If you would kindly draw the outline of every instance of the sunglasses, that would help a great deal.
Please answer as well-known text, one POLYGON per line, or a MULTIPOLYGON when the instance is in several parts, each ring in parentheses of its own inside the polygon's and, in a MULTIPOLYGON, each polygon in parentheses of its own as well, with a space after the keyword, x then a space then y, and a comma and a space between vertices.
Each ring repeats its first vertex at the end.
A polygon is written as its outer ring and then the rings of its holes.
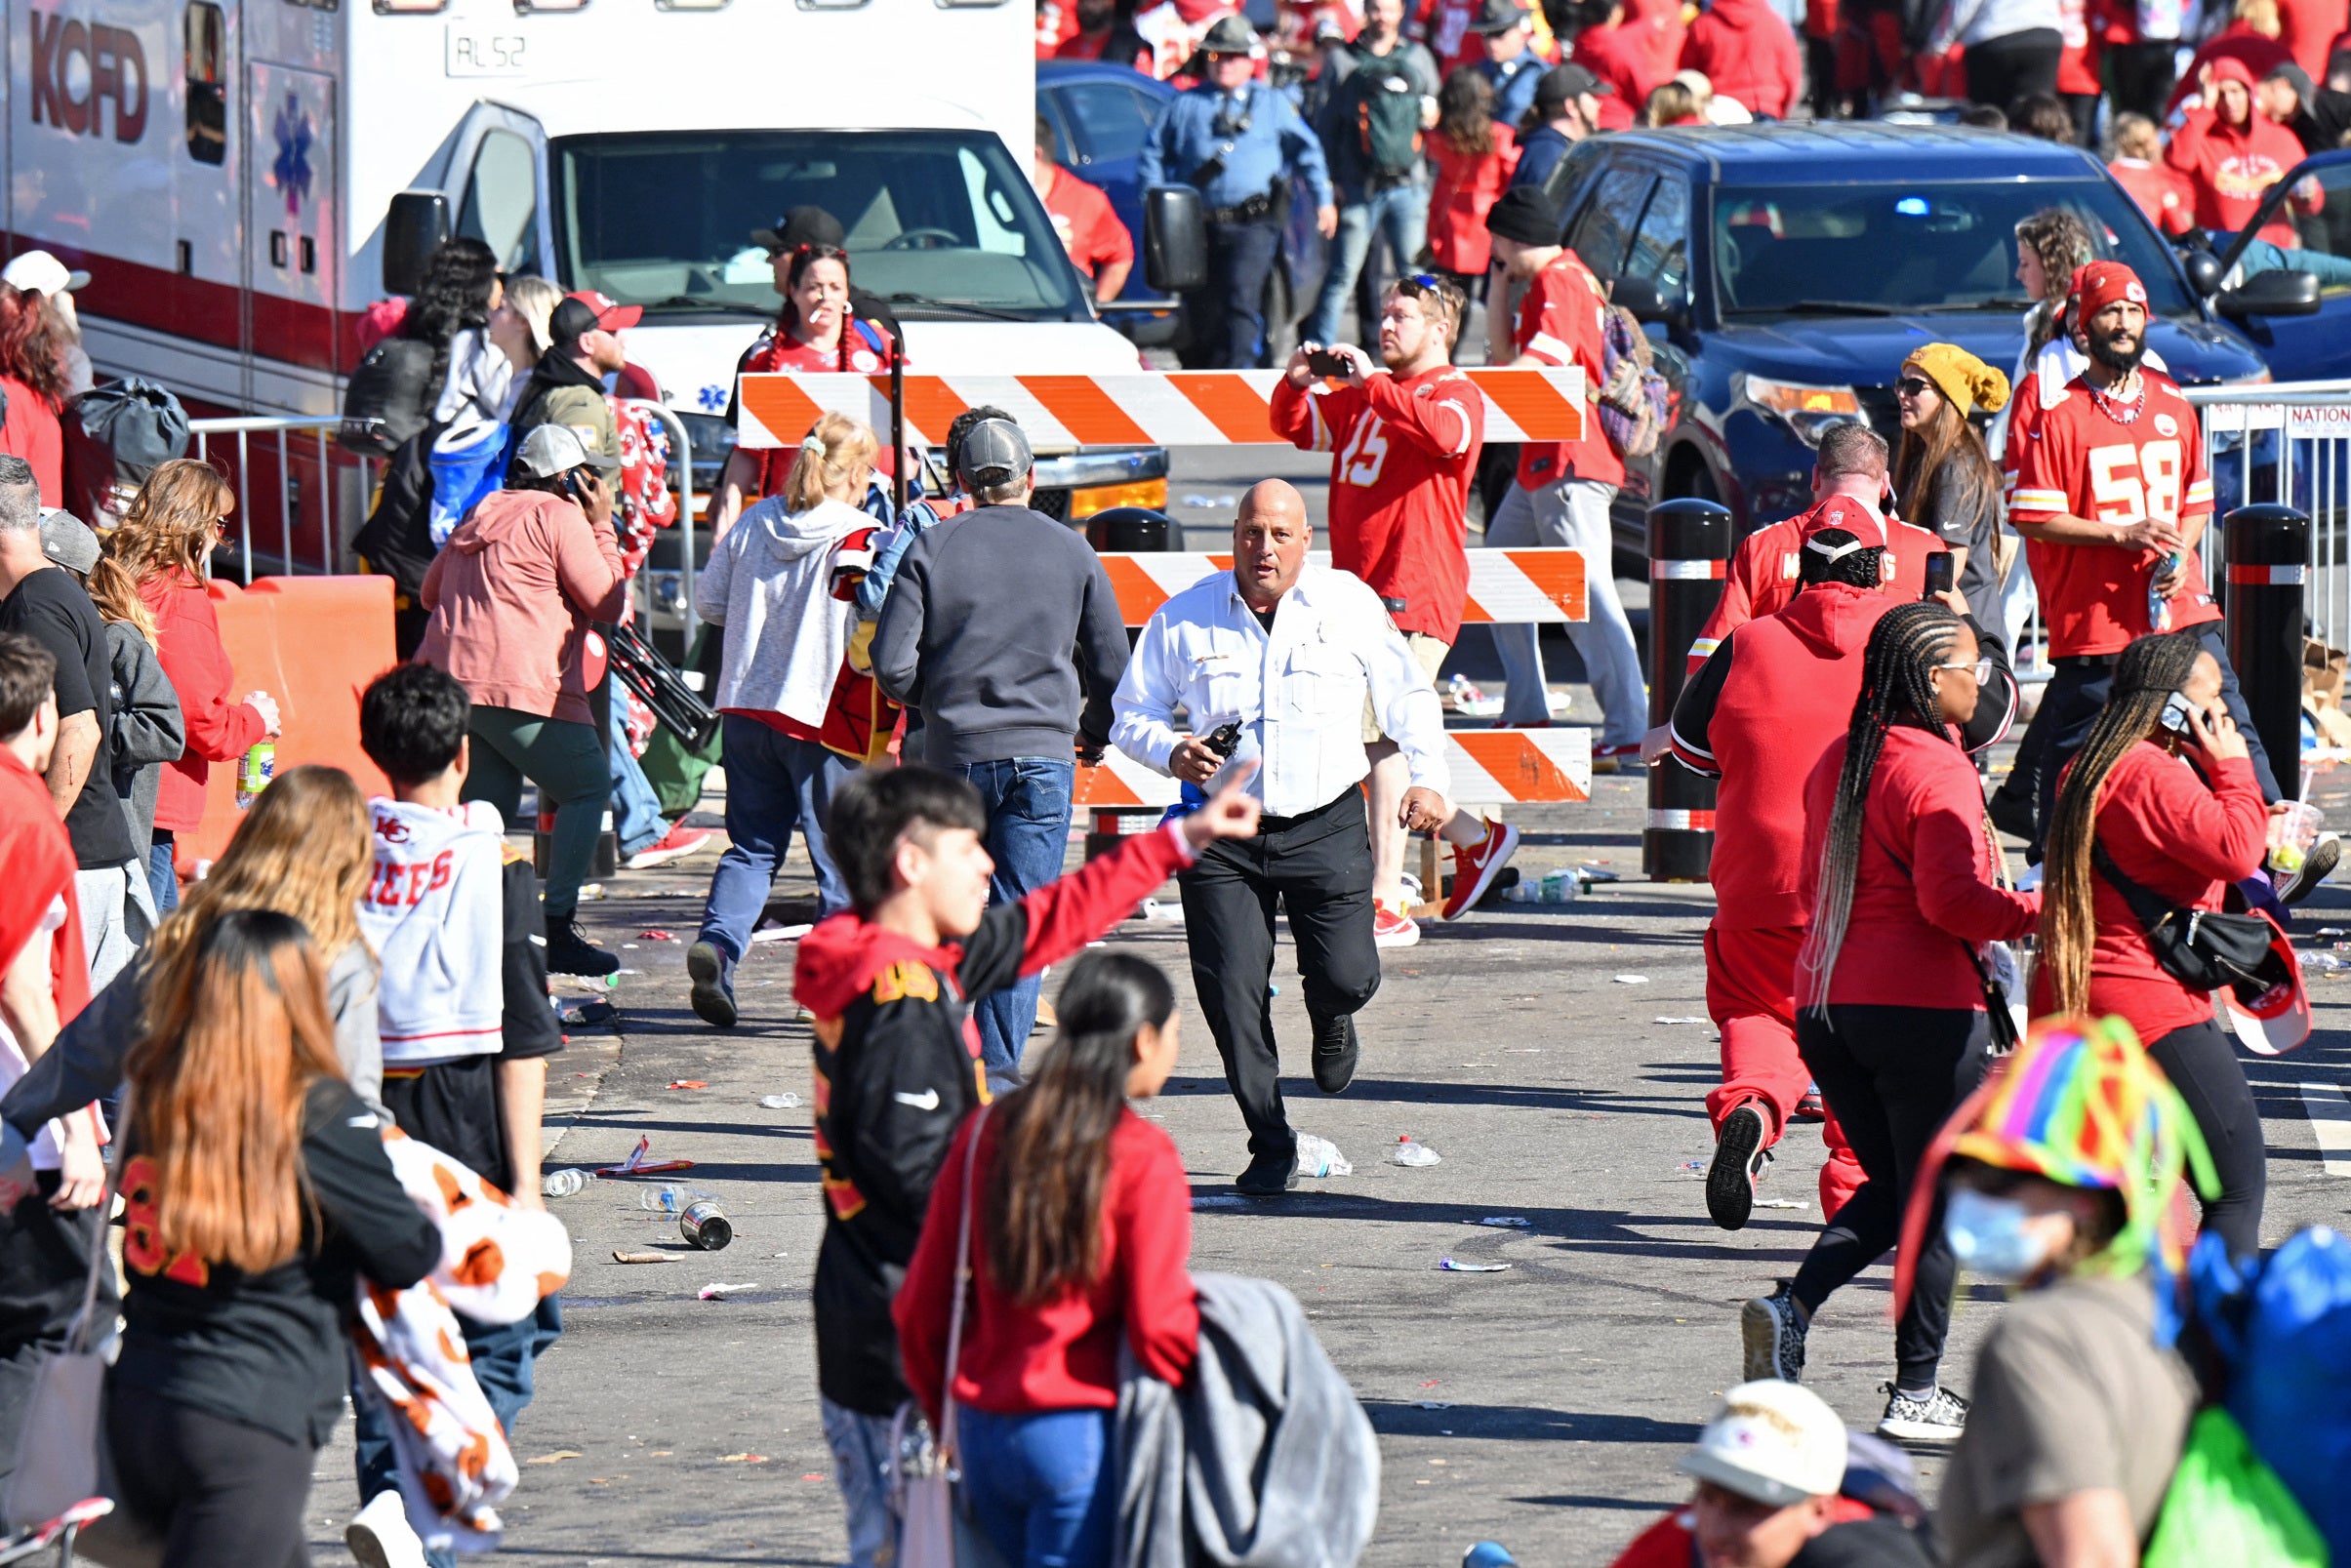
POLYGON ((1900 394, 1915 397, 1923 395, 1931 389, 1931 384, 1927 380, 1918 377, 1913 376, 1900 379, 1895 384, 1895 389, 1900 394))

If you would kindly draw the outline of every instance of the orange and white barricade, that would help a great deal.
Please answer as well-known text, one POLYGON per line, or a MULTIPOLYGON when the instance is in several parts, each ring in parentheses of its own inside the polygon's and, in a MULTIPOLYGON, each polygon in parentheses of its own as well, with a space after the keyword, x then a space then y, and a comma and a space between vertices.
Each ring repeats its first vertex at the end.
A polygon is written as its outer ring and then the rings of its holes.
MULTIPOLYGON (((1480 805, 1573 803, 1588 800, 1592 781, 1590 730, 1564 726, 1537 729, 1490 729, 1446 731, 1446 757, 1454 803, 1480 805)), ((1077 768, 1073 803, 1097 814, 1126 816, 1161 811, 1178 801, 1181 786, 1177 781, 1109 747, 1101 766, 1077 768)))
MULTIPOLYGON (((1470 579, 1462 621, 1468 624, 1581 623, 1587 619, 1585 569, 1580 551, 1561 547, 1469 549, 1470 579)), ((1233 570, 1230 553, 1170 551, 1105 554, 1101 555, 1127 627, 1142 627, 1166 600, 1207 576, 1233 570)), ((1328 552, 1316 550, 1309 558, 1323 566, 1331 564, 1328 552)))

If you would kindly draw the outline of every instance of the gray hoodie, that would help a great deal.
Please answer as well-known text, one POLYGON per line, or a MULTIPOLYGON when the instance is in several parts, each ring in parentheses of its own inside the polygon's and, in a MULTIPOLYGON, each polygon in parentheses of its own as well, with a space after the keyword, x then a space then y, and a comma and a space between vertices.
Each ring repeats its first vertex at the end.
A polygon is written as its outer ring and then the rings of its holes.
POLYGON ((770 497, 747 510, 717 544, 695 584, 695 609, 702 618, 725 628, 724 660, 715 707, 774 711, 818 729, 844 660, 857 614, 855 602, 832 596, 836 571, 857 564, 850 555, 870 556, 873 519, 844 503, 827 500, 802 512, 790 512, 781 497, 770 497), (863 549, 841 550, 845 543, 863 549))
POLYGON ((155 652, 133 624, 110 621, 103 626, 109 655, 112 703, 111 732, 107 739, 110 769, 136 845, 146 846, 151 842, 162 765, 180 759, 185 744, 185 722, 177 693, 161 667, 155 652))

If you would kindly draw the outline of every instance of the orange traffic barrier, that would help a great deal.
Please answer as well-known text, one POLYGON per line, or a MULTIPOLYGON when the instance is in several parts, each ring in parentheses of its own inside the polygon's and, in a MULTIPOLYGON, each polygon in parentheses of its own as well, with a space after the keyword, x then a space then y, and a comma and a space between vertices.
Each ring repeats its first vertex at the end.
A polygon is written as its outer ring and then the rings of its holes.
MULTIPOLYGON (((284 732, 275 740, 275 766, 280 771, 304 763, 328 764, 348 771, 368 794, 388 792, 387 782, 359 746, 358 700, 368 683, 396 663, 391 579, 379 576, 318 577, 259 578, 248 589, 216 580, 208 585, 234 678, 233 697, 263 690, 278 703, 284 732)), ((235 804, 237 762, 214 763, 209 775, 204 816, 196 830, 178 839, 177 862, 182 878, 192 874, 195 863, 219 858, 242 817, 235 804)))

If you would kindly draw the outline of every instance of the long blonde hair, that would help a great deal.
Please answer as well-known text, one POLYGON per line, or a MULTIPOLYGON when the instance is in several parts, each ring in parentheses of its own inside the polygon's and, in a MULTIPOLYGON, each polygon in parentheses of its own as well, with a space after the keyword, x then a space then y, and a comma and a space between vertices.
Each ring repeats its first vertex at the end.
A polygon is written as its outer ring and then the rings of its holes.
POLYGON ((159 633, 153 614, 141 596, 138 584, 121 563, 102 553, 85 580, 85 588, 103 621, 131 624, 151 648, 159 648, 159 633))
POLYGON ((201 581, 212 546, 213 526, 234 509, 235 496, 226 479, 206 463, 192 459, 172 459, 157 465, 138 491, 122 522, 104 541, 103 555, 121 566, 135 584, 142 584, 157 577, 180 571, 201 581))
POLYGON ((531 274, 519 274, 507 278, 505 285, 505 301, 527 323, 534 354, 544 355, 551 344, 551 312, 564 297, 560 288, 546 278, 531 274))
POLYGON ((861 469, 870 470, 878 452, 878 441, 871 426, 837 412, 822 415, 799 447, 785 486, 786 504, 795 513, 809 510, 825 499, 830 491, 851 484, 861 469))

